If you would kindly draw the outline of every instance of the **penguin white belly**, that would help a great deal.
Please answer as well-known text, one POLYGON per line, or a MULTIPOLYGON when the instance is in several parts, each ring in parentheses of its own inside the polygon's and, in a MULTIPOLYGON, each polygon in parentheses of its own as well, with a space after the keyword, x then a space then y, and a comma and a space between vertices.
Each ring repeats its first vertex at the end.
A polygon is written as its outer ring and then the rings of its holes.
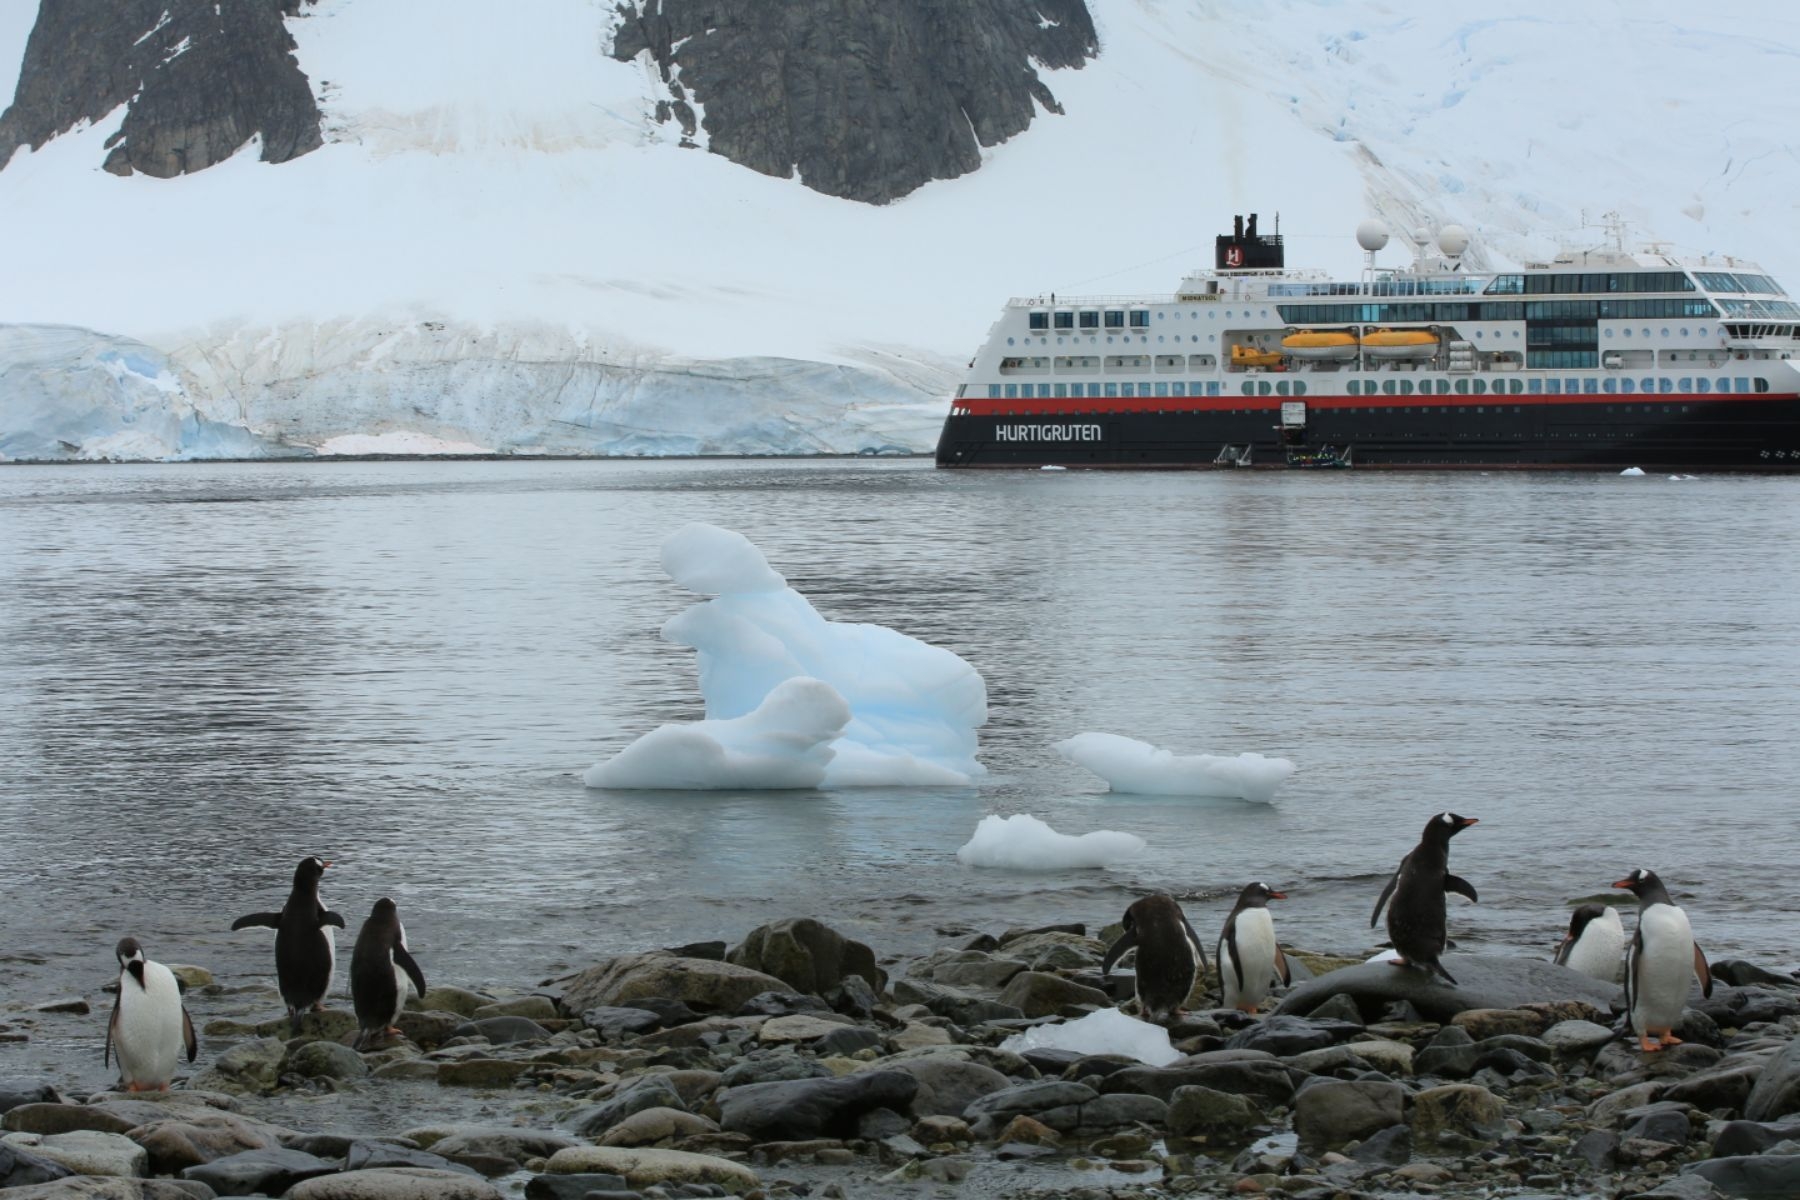
POLYGON ((1666 904, 1653 904, 1643 910, 1639 918, 1638 934, 1641 946, 1633 956, 1633 1000, 1630 1016, 1634 1031, 1641 1037, 1650 1030, 1667 1031, 1679 1022, 1688 996, 1693 975, 1693 940, 1688 919, 1680 908, 1666 904))
POLYGON ((1608 983, 1619 983, 1622 978, 1626 939, 1623 927, 1615 910, 1609 908, 1603 916, 1589 921, 1567 956, 1566 965, 1573 970, 1608 983))
POLYGON ((411 982, 405 970, 396 963, 392 963, 392 969, 395 982, 395 990, 393 1012, 386 1023, 391 1026, 396 1023, 399 1015, 403 1010, 411 988, 411 982))
POLYGON ((1255 1006, 1269 994, 1274 976, 1277 945, 1271 915, 1266 908, 1252 908, 1239 913, 1234 924, 1235 943, 1242 970, 1242 978, 1233 967, 1229 948, 1221 942, 1219 956, 1224 1005, 1228 1007, 1255 1006))
POLYGON ((326 958, 326 969, 321 1000, 330 995, 335 973, 335 952, 336 948, 335 925, 321 925, 320 932, 324 938, 326 958))
POLYGON ((184 1044, 181 995, 174 974, 161 963, 145 962, 143 988, 128 974, 122 975, 117 1020, 113 1038, 122 1080, 129 1085, 160 1088, 172 1081, 184 1044))

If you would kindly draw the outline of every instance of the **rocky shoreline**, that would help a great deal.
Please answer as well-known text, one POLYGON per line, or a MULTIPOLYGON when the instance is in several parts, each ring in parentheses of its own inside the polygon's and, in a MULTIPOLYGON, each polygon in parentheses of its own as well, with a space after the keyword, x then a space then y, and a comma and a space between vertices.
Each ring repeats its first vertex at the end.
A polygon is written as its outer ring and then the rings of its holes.
MULTIPOLYGON (((1301 1015, 1210 1010, 1198 994, 1170 1035, 1179 1058, 1165 1066, 1076 1050, 1002 1047, 1023 1030, 1113 1005, 1098 970, 1109 932, 1073 925, 995 932, 943 927, 941 948, 910 961, 888 961, 812 919, 763 925, 742 939, 621 956, 509 997, 436 986, 398 1019, 405 1039, 359 1054, 353 1015, 340 1008, 310 1015, 291 1039, 266 987, 227 988, 198 968, 180 968, 204 1043, 197 1069, 167 1094, 69 1096, 39 1079, 0 1078, 0 1196, 177 1199, 233 1194, 335 1200, 750 1196, 759 1198, 957 1195, 1082 1198, 1272 1195, 1304 1200, 1400 1196, 1800 1197, 1800 981, 1732 959, 1713 965, 1722 986, 1687 1009, 1676 1048, 1647 1055, 1622 1038, 1610 1010, 1586 1000, 1558 999, 1424 1015, 1412 1004, 1339 991, 1301 1015)), ((100 1043, 103 1014, 76 999, 5 1014, 6 1037, 69 1037, 78 1022, 100 1043)), ((1320 976, 1361 961, 1289 952, 1320 976)), ((1482 959, 1493 974, 1525 960, 1482 959)))

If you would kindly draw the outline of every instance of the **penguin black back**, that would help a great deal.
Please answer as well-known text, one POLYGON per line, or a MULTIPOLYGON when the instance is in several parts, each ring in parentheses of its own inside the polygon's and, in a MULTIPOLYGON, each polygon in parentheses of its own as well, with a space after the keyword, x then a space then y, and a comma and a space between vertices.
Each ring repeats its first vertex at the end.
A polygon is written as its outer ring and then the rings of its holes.
POLYGON ((1137 949, 1135 991, 1147 1018, 1160 1014, 1179 1015, 1199 975, 1207 970, 1203 947, 1177 902, 1170 896, 1158 894, 1136 900, 1122 918, 1123 934, 1106 952, 1102 965, 1103 978, 1126 950, 1137 949))
POLYGON ((322 1009, 322 1000, 330 988, 335 966, 335 940, 326 927, 346 928, 343 916, 324 907, 319 894, 319 882, 330 863, 314 855, 301 860, 295 869, 291 893, 280 912, 257 912, 238 918, 232 925, 233 931, 258 925, 277 929, 275 948, 278 985, 289 1014, 291 1031, 297 1036, 304 1011, 322 1009))
POLYGON ((399 1034, 393 1024, 406 1001, 402 973, 422 997, 427 989, 423 973, 409 952, 395 902, 385 897, 378 900, 360 930, 353 951, 350 973, 353 1001, 359 1025, 358 1048, 364 1048, 384 1036, 399 1034))
POLYGON ((1402 958, 1397 965, 1413 965, 1437 974, 1454 985, 1456 981, 1439 961, 1447 943, 1445 892, 1454 891, 1475 902, 1478 898, 1472 885, 1447 870, 1449 839, 1479 820, 1444 811, 1427 823, 1415 848, 1405 856, 1378 899, 1369 924, 1373 927, 1386 904, 1388 908, 1387 927, 1391 942, 1402 958))

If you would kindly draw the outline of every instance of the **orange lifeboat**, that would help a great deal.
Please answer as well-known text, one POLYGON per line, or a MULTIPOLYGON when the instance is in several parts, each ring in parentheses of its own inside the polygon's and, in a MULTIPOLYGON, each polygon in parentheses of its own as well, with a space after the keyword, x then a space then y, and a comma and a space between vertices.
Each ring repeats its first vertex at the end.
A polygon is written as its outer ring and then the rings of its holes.
POLYGON ((1231 348, 1231 365, 1235 368, 1258 367, 1272 367, 1279 366, 1283 357, 1280 352, 1271 350, 1260 350, 1252 346, 1233 344, 1231 348))
POLYGON ((1347 331, 1304 330, 1292 333, 1283 338, 1282 345, 1285 352, 1293 358, 1315 360, 1344 360, 1354 358, 1357 352, 1358 341, 1355 335, 1347 331))
POLYGON ((1429 357, 1436 353, 1439 343, 1437 334, 1428 330, 1418 329, 1403 330, 1381 329, 1363 335, 1361 343, 1365 357, 1385 359, 1404 359, 1429 357))

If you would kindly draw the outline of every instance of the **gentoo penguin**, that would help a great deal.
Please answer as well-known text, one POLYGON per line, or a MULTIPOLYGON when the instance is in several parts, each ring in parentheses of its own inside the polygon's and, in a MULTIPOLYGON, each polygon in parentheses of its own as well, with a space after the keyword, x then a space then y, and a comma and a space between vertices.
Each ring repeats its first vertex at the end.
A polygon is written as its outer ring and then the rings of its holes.
POLYGON ((1102 962, 1102 978, 1106 977, 1117 960, 1128 950, 1136 947, 1135 992, 1146 1019, 1154 1019, 1162 1014, 1178 1018, 1198 976, 1203 977, 1207 964, 1201 942, 1176 901, 1168 895, 1157 894, 1136 900, 1123 915, 1123 934, 1107 951, 1102 962))
POLYGON ((1224 924, 1216 950, 1224 1005, 1253 1013, 1261 1000, 1270 993, 1272 980, 1278 977, 1284 985, 1290 982, 1288 966, 1274 933, 1272 917, 1267 907, 1268 901, 1287 899, 1284 893, 1274 891, 1260 881, 1245 886, 1224 924))
POLYGON ((404 930, 394 901, 385 897, 378 900, 362 926, 354 947, 350 973, 351 989, 360 1031, 355 1046, 359 1050, 385 1037, 401 1034, 393 1025, 405 1003, 409 981, 421 997, 427 989, 423 973, 407 949, 404 930))
POLYGON ((1369 922, 1372 928, 1391 897, 1386 926, 1390 939, 1399 956, 1395 965, 1418 967, 1440 975, 1454 986, 1456 981, 1438 960, 1447 945, 1445 892, 1455 891, 1475 903, 1477 896, 1472 884, 1447 871, 1449 838, 1479 821, 1446 811, 1433 818, 1425 827, 1418 845, 1404 857, 1378 900, 1369 922))
POLYGON ((115 952, 121 968, 114 1011, 109 1022, 103 1063, 109 1066, 112 1053, 116 1050, 122 1082, 127 1091, 166 1091, 171 1084, 181 1050, 185 1047, 188 1062, 193 1062, 198 1051, 193 1024, 184 1007, 177 978, 167 966, 147 959, 137 940, 128 936, 118 943, 115 952))
POLYGON ((326 908, 319 895, 319 880, 331 863, 311 855, 296 866, 291 893, 281 911, 252 913, 239 918, 230 926, 234 931, 258 925, 276 928, 275 950, 278 985, 289 1015, 291 1034, 298 1036, 304 1012, 323 1010, 322 999, 329 992, 335 967, 335 936, 326 926, 346 928, 343 916, 326 908))
POLYGON ((1604 982, 1618 984, 1622 976, 1626 941, 1624 931, 1616 909, 1605 905, 1591 903, 1582 905, 1574 911, 1567 934, 1557 948, 1553 961, 1604 982))
POLYGON ((1712 980, 1705 956, 1694 940, 1686 913, 1673 903, 1655 872, 1640 868, 1611 886, 1632 891, 1639 900, 1639 917, 1625 963, 1625 992, 1629 1019, 1644 1051, 1657 1051, 1681 1041, 1671 1032, 1682 1016, 1693 976, 1698 976, 1704 996, 1711 996, 1712 980))

